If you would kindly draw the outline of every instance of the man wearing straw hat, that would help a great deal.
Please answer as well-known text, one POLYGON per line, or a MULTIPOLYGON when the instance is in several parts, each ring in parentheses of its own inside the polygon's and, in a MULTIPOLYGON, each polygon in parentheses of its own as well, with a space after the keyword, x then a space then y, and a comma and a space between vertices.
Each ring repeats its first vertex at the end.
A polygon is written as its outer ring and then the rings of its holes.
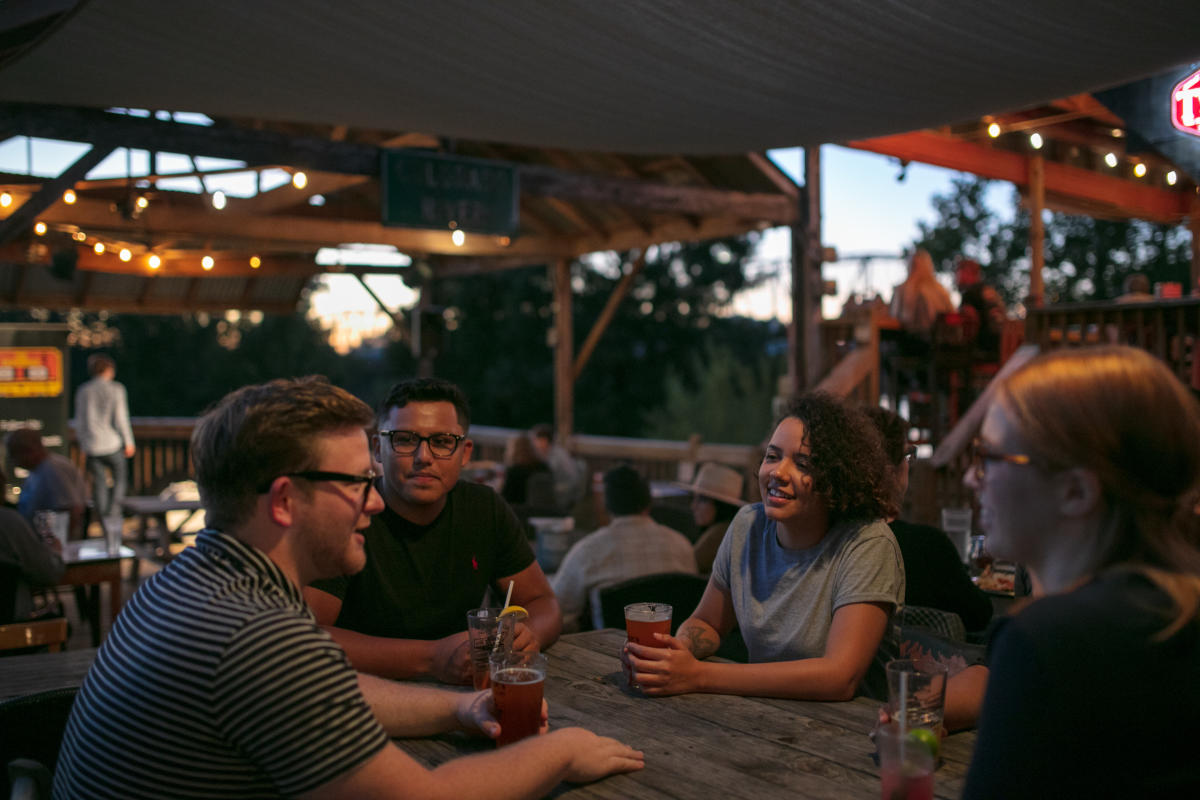
POLYGON ((703 575, 711 572, 713 562, 730 523, 737 512, 745 503, 742 497, 743 477, 735 469, 712 461, 701 466, 691 484, 676 484, 694 494, 691 507, 695 523, 702 532, 693 547, 697 568, 703 575))

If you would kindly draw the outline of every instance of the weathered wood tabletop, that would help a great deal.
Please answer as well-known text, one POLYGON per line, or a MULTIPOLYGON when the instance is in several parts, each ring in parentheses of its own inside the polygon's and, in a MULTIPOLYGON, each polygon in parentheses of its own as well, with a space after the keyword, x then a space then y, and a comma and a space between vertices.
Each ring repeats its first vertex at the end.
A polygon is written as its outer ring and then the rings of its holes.
MULTIPOLYGON (((868 734, 874 724, 879 703, 863 699, 839 703, 797 701, 701 694, 649 699, 625 687, 617 654, 624 641, 624 631, 608 630, 563 636, 548 652, 550 666, 545 688, 552 728, 576 725, 619 739, 645 752, 646 769, 583 786, 560 786, 553 796, 574 798, 746 798, 754 800, 777 798, 880 798, 880 780, 868 734)), ((943 746, 943 763, 935 776, 937 798, 958 798, 976 736, 972 732, 949 736, 943 746)), ((436 766, 454 757, 490 746, 483 741, 450 736, 398 742, 405 750, 427 765, 436 766)))
POLYGON ((45 690, 79 687, 96 655, 96 649, 86 648, 52 653, 11 656, 0 658, 0 700, 37 693, 45 690))

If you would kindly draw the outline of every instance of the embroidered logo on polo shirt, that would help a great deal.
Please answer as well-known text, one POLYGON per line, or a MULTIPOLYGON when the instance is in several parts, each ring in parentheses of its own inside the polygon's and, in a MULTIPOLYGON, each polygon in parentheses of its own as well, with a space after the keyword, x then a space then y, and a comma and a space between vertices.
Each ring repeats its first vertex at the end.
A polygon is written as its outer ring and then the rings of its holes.
POLYGON ((472 567, 474 571, 478 571, 479 567, 476 557, 472 556, 471 563, 472 563, 472 567))

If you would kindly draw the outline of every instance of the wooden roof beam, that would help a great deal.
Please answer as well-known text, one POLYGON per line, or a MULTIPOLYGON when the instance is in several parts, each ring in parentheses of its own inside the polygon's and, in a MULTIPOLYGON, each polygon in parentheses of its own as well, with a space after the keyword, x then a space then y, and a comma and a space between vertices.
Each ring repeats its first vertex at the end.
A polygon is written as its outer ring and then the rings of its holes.
MULTIPOLYGON (((1029 161, 1025 156, 926 131, 848 142, 846 146, 895 157, 972 173, 983 177, 1008 181, 1020 187, 1028 186, 1029 161)), ((1102 203, 1122 210, 1126 216, 1166 223, 1176 223, 1188 215, 1189 199, 1186 193, 1168 190, 1058 163, 1046 162, 1045 167, 1045 192, 1102 203)))
POLYGON ((32 227, 40 214, 61 200, 63 193, 74 186, 75 182, 83 178, 89 171, 103 160, 115 148, 97 143, 68 167, 57 177, 46 182, 18 208, 0 223, 0 244, 10 241, 32 227))

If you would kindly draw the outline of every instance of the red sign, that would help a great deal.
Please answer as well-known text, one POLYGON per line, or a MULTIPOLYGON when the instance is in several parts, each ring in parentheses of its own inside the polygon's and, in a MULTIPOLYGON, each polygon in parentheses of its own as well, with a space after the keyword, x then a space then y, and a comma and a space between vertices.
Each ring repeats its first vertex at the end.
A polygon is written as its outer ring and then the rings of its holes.
POLYGON ((1186 78, 1174 87, 1171 94, 1171 116, 1173 125, 1179 130, 1189 134, 1200 136, 1200 69, 1186 78))
POLYGON ((63 391, 63 367, 61 350, 54 347, 2 347, 0 351, 0 397, 6 398, 29 397, 59 397, 63 391))

